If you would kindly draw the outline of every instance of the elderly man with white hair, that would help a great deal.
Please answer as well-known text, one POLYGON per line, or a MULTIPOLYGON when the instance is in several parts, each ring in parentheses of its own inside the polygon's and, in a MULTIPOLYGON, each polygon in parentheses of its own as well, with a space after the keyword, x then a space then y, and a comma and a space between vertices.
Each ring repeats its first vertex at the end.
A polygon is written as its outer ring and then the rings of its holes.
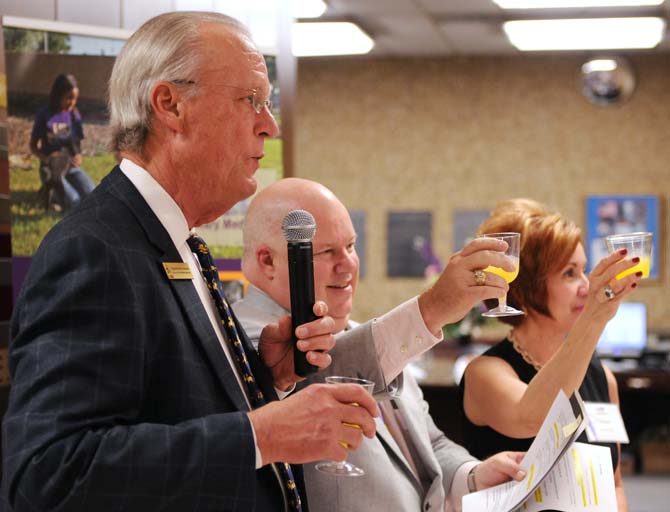
MULTIPOLYGON (((47 235, 34 257, 13 315, 10 352, 11 394, 3 425, 3 497, 15 512, 59 511, 241 511, 278 512, 307 510, 300 463, 345 455, 340 440, 355 449, 365 436, 374 436, 377 405, 360 385, 316 386, 289 395, 296 381, 292 358, 281 358, 292 341, 288 316, 267 328, 257 353, 229 308, 206 244, 192 229, 219 217, 237 202, 253 194, 265 139, 279 134, 268 100, 270 89, 265 61, 242 24, 224 15, 201 12, 165 13, 146 22, 126 43, 116 61, 110 81, 110 109, 115 148, 123 159, 92 193, 47 235)), ((330 364, 334 322, 321 302, 314 306, 320 318, 301 327, 299 335, 310 362, 321 368, 330 364)))

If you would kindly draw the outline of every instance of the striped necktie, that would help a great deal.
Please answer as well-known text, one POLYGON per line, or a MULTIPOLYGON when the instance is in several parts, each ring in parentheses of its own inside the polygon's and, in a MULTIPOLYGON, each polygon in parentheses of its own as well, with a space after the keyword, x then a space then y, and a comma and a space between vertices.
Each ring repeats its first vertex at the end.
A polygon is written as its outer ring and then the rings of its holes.
MULTIPOLYGON (((255 379, 252 372, 228 303, 223 292, 216 267, 204 240, 193 233, 187 240, 188 245, 198 258, 204 278, 217 309, 221 320, 221 326, 225 333, 242 379, 246 393, 252 408, 260 407, 267 402, 255 379)), ((289 463, 276 463, 285 486, 290 511, 297 512, 302 511, 300 496, 289 463)))

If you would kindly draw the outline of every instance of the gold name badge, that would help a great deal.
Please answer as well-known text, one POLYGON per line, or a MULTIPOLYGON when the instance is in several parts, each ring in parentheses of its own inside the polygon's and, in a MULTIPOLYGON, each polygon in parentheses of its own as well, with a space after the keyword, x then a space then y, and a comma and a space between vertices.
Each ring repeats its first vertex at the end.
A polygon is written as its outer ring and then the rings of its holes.
POLYGON ((193 278, 193 276, 187 263, 181 262, 164 262, 162 264, 165 271, 167 275, 170 280, 189 280, 193 278))

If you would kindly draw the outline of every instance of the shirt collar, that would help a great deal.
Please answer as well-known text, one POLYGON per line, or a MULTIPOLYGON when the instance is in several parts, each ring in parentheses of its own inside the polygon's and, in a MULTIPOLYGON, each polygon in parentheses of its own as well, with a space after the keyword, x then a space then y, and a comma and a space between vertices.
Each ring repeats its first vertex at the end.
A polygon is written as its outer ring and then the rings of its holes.
POLYGON ((143 168, 128 159, 123 159, 120 164, 120 169, 136 188, 167 231, 175 246, 179 247, 186 242, 189 235, 188 224, 183 213, 175 201, 155 179, 143 168))
POLYGON ((266 293, 254 285, 250 283, 247 288, 244 298, 246 300, 248 299, 250 303, 257 305, 259 309, 277 317, 279 317, 291 313, 276 302, 266 293))
MULTIPOLYGON (((243 300, 248 300, 251 304, 255 304, 258 309, 278 317, 291 313, 276 302, 266 293, 254 285, 249 283, 245 294, 243 300)), ((354 328, 360 324, 350 319, 344 329, 347 330, 354 328)))

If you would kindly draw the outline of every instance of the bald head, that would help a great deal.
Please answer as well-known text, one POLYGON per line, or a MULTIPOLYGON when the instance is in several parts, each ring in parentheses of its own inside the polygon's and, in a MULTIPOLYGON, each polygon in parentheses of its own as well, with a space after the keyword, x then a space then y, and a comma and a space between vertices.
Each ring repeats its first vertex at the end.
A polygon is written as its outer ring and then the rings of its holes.
POLYGON ((290 291, 289 287, 286 242, 281 229, 283 219, 291 211, 297 209, 307 210, 314 216, 317 227, 313 240, 314 254, 315 294, 317 300, 323 300, 328 304, 329 312, 344 329, 351 311, 353 297, 358 279, 358 258, 354 249, 355 232, 347 209, 329 189, 313 181, 297 178, 287 178, 276 182, 257 194, 251 203, 246 215, 244 227, 244 254, 242 262, 242 270, 249 281, 266 293, 285 309, 290 310, 290 291))
POLYGON ((307 210, 314 216, 317 223, 317 233, 320 223, 319 213, 343 215, 349 216, 347 210, 332 192, 324 186, 316 182, 299 178, 286 178, 272 184, 257 194, 250 204, 245 219, 243 236, 244 244, 244 260, 248 259, 253 253, 258 245, 265 244, 277 247, 286 244, 281 228, 284 217, 292 210, 301 209, 307 210))

